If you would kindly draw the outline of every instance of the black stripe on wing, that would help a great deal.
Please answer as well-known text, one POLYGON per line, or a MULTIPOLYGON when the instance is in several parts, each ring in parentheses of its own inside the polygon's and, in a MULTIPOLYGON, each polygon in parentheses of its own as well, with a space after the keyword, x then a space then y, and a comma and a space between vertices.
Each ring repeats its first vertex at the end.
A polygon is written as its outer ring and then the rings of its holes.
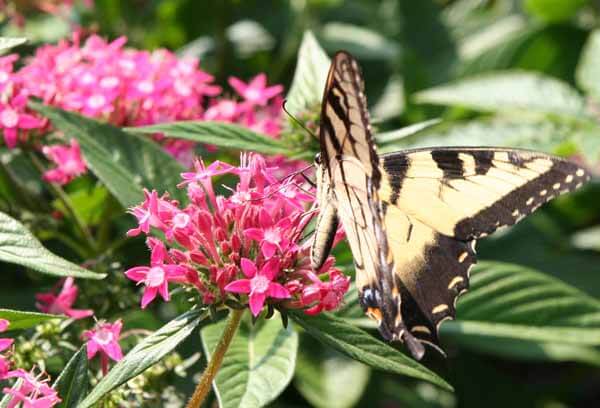
POLYGON ((472 239, 484 236, 492 233, 500 227, 513 225, 526 216, 532 213, 545 203, 560 195, 576 190, 586 182, 590 180, 590 174, 572 162, 562 161, 555 161, 549 170, 530 180, 522 186, 515 189, 490 206, 481 210, 480 212, 457 223, 454 232, 455 236, 464 239, 472 239), (495 224, 491 224, 485 220, 495 220, 495 224))

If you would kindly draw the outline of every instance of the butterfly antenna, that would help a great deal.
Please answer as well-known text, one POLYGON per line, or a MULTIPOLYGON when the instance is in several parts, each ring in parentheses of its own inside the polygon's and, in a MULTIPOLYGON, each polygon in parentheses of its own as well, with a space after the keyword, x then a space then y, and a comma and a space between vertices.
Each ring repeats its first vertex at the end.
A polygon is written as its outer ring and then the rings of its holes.
POLYGON ((286 106, 287 100, 284 100, 282 107, 283 111, 297 124, 308 133, 312 136, 318 140, 319 139, 317 135, 312 131, 309 129, 302 123, 292 114, 287 110, 286 106))

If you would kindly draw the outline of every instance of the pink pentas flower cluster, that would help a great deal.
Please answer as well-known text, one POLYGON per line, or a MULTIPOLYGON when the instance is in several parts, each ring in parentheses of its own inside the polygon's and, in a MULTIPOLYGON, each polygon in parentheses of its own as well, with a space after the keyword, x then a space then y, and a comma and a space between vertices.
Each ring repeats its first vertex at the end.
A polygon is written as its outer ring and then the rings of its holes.
POLYGON ((183 285, 194 288, 199 293, 201 303, 218 305, 229 299, 248 304, 253 316, 258 316, 266 304, 287 308, 300 308, 312 313, 335 309, 341 302, 349 286, 349 279, 333 266, 334 261, 331 257, 318 272, 310 268, 310 240, 303 240, 304 229, 313 216, 315 211, 305 209, 315 200, 292 177, 279 181, 273 175, 278 169, 269 165, 261 155, 242 155, 239 167, 216 161, 208 166, 197 159, 193 172, 183 173, 180 187, 186 189, 189 202, 184 206, 168 196, 146 191, 145 201, 131 210, 139 225, 128 232, 131 237, 145 233, 151 254, 150 266, 136 266, 125 272, 126 276, 144 287, 141 304, 143 308, 159 296, 166 301, 170 300, 169 285, 183 285), (237 176, 238 182, 228 195, 216 195, 212 178, 224 174, 237 176))
MULTIPOLYGON (((122 37, 110 42, 94 34, 83 41, 75 33, 71 41, 64 40, 55 45, 46 45, 38 48, 33 56, 19 62, 17 55, 0 56, 0 128, 7 146, 11 148, 36 136, 44 143, 43 136, 48 133, 50 124, 27 108, 27 102, 32 96, 41 99, 43 103, 111 123, 117 126, 136 126, 183 120, 209 120, 235 123, 274 137, 279 137, 283 86, 268 86, 266 75, 260 74, 247 83, 233 76, 228 82, 239 97, 228 96, 220 86, 215 85, 213 76, 199 68, 199 62, 196 58, 179 57, 163 48, 152 52, 125 48, 126 38, 122 37), (21 68, 14 70, 17 62, 22 64, 21 68)), ((45 148, 44 153, 57 167, 44 175, 47 180, 63 184, 84 172, 86 168, 76 143, 71 142, 70 146, 54 146, 45 148)), ((184 163, 192 163, 194 142, 175 140, 156 135, 156 139, 173 155, 184 163)), ((63 135, 68 139, 73 135, 63 135)))
MULTIPOLYGON (((3 390, 3 394, 12 396, 6 407, 13 408, 18 406, 30 408, 50 408, 61 402, 56 391, 47 384, 49 379, 45 374, 34 375, 33 371, 29 372, 21 369, 10 370, 10 363, 6 355, 0 355, 0 381, 8 379, 20 379, 20 385, 12 388, 6 387, 3 390)), ((13 339, 0 338, 0 352, 6 351, 13 343, 13 339)), ((10 323, 4 319, 0 319, 0 332, 6 331, 10 323)))
MULTIPOLYGON (((0 381, 6 378, 9 371, 10 365, 8 358, 4 355, 0 354, 0 381)), ((7 338, 0 338, 0 353, 3 353, 11 347, 13 343, 13 339, 7 338)), ((10 323, 5 319, 0 319, 0 332, 6 331, 10 323)))
POLYGON ((57 392, 48 384, 49 378, 44 374, 35 375, 22 369, 18 369, 11 372, 9 377, 21 379, 21 384, 15 388, 4 388, 3 392, 12 396, 11 400, 7 403, 7 408, 14 408, 20 406, 24 408, 50 408, 61 402, 57 392))

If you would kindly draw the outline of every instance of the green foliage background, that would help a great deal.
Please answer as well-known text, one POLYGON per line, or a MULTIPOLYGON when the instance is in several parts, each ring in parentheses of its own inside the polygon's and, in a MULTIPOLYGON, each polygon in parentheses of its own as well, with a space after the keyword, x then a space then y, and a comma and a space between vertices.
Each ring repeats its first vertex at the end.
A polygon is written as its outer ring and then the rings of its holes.
MULTIPOLYGON (((363 66, 369 103, 383 152, 424 145, 499 145, 531 148, 573 157, 599 173, 600 167, 600 3, 590 0, 347 0, 256 0, 252 1, 214 0, 132 1, 96 0, 92 12, 79 7, 76 12, 83 26, 92 27, 110 38, 127 34, 131 46, 150 49, 164 47, 201 58, 201 66, 225 85, 228 74, 244 78, 266 71, 270 82, 291 86, 295 71, 310 63, 318 67, 298 79, 290 95, 291 111, 313 108, 321 93, 320 79, 328 63, 318 51, 319 44, 329 55, 341 48, 353 53, 363 66), (400 133, 394 130, 432 119, 440 119, 400 133), (304 31, 311 30, 317 42, 311 44, 304 31), (306 94, 299 103, 293 103, 298 92, 306 94), (305 49, 297 58, 304 37, 305 49)), ((288 343, 299 343, 294 374, 284 369, 268 374, 294 378, 271 406, 362 407, 540 407, 595 406, 600 399, 600 187, 596 179, 583 190, 554 201, 516 226, 478 243, 480 264, 474 272, 471 292, 458 303, 458 321, 443 324, 442 341, 448 352, 447 360, 429 351, 424 364, 455 387, 454 394, 424 382, 373 369, 363 363, 397 372, 393 357, 386 362, 364 353, 357 363, 306 334, 321 326, 316 338, 332 346, 322 337, 341 320, 371 329, 358 310, 355 291, 349 294, 345 307, 331 320, 311 321, 295 315, 299 334, 286 337, 288 343)), ((122 295, 125 280, 119 274, 125 267, 146 262, 147 254, 141 240, 121 241, 103 255, 111 260, 93 271, 110 274, 104 282, 110 297, 91 283, 82 283, 85 300, 103 313, 124 314, 125 323, 154 330, 186 308, 184 303, 155 308, 151 313, 132 312, 133 295, 122 295), (118 306, 107 303, 107 298, 120 299, 118 306)), ((149 174, 150 162, 127 160, 117 166, 90 165, 103 187, 87 178, 70 187, 70 194, 79 202, 78 211, 89 225, 99 226, 98 211, 111 226, 107 236, 120 241, 129 223, 120 206, 137 203, 136 189, 114 188, 114 179, 131 179, 130 174, 149 174)), ((36 106, 58 126, 74 126, 87 160, 106 155, 101 149, 117 145, 122 138, 132 137, 122 151, 148 151, 151 158, 163 157, 144 139, 117 129, 94 128, 95 123, 36 106), (96 133, 108 138, 104 145, 92 136, 96 133)), ((185 128, 173 126, 160 129, 168 133, 214 142, 215 131, 225 147, 301 153, 313 149, 292 125, 282 143, 268 143, 256 135, 199 125, 185 128)), ((87 259, 85 249, 79 252, 61 246, 53 237, 52 221, 42 215, 58 203, 23 202, 3 183, 2 194, 10 195, 18 209, 3 209, 23 221, 47 247, 69 259, 87 259)), ((51 278, 19 273, 9 266, 0 277, 0 307, 32 311, 33 293, 51 284, 51 278)), ((70 29, 58 18, 38 14, 29 19, 25 30, 33 41, 18 50, 24 54, 40 43, 63 37, 70 29)), ((14 157, 8 168, 18 181, 40 177, 13 152, 14 157)), ((226 394, 221 406, 235 406, 250 396, 226 394)), ((183 342, 184 354, 200 349, 198 335, 183 342)), ((209 353, 215 326, 203 327, 203 344, 209 353)), ((190 333, 198 323, 194 315, 177 323, 190 333)), ((337 261, 351 273, 349 254, 341 250, 337 261)), ((43 194, 43 186, 30 182, 23 184, 30 194, 43 194)), ((155 187, 167 190, 177 183, 163 177, 155 187)), ((277 328, 270 322, 262 337, 278 337, 277 328)), ((0 235, 14 233, 15 224, 3 227, 0 235)), ((189 393, 191 382, 182 381, 177 386, 189 393)), ((236 157, 235 151, 225 150, 218 154, 236 157)), ((155 168, 176 175, 162 165, 154 164, 155 168)), ((247 326, 242 335, 251 337, 252 327, 247 326)), ((285 349, 280 357, 293 361, 285 349)), ((351 354, 349 345, 340 348, 351 354)))

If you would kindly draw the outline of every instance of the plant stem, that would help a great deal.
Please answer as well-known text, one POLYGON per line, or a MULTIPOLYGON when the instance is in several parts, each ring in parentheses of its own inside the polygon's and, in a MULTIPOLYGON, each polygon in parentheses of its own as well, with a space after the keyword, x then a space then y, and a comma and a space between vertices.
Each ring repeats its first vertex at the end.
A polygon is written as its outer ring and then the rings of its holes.
MULTIPOLYGON (((94 252, 96 252, 98 248, 97 244, 89 229, 83 220, 79 215, 73 206, 66 192, 56 183, 49 182, 48 184, 53 193, 62 203, 77 227, 80 231, 89 247, 94 252)), ((43 174, 45 170, 44 167, 34 152, 30 152, 29 157, 36 168, 43 174)))
POLYGON ((200 408, 211 388, 212 383, 222 363, 224 355, 228 349, 233 338, 239 326, 241 318, 245 310, 241 310, 231 309, 229 317, 221 338, 218 343, 208 364, 193 394, 186 407, 187 408, 200 408))

